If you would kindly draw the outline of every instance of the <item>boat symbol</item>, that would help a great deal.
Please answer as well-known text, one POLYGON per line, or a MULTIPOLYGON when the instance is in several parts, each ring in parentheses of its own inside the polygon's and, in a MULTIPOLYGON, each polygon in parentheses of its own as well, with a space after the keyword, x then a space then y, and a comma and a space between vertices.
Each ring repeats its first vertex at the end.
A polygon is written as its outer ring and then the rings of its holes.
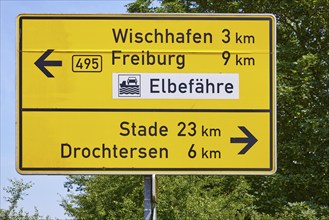
POLYGON ((136 76, 131 76, 127 77, 122 77, 124 78, 119 81, 121 81, 119 84, 119 96, 122 97, 140 97, 141 92, 140 89, 140 76, 134 77, 136 76))
POLYGON ((139 87, 138 82, 136 77, 127 77, 129 78, 126 81, 122 81, 122 83, 120 83, 120 87, 123 88, 130 88, 139 87))

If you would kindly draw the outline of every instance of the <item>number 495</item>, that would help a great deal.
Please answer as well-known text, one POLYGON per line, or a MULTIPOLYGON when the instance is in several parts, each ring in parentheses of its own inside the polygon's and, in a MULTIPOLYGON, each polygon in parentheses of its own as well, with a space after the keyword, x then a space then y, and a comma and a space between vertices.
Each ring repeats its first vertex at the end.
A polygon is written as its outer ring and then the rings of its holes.
POLYGON ((73 72, 101 72, 102 70, 102 56, 98 55, 74 55, 72 58, 72 68, 73 72))

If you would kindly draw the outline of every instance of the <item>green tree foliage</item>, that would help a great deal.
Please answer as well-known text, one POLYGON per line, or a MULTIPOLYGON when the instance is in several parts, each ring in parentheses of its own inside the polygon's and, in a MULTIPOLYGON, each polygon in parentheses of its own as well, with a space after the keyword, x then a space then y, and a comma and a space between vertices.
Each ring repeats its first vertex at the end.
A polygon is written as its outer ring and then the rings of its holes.
POLYGON ((7 220, 37 220, 42 219, 42 216, 40 216, 38 211, 36 207, 35 210, 34 214, 30 215, 28 212, 24 212, 22 208, 18 208, 18 202, 28 195, 26 191, 32 187, 34 185, 30 182, 26 183, 21 180, 11 179, 9 180, 11 184, 11 185, 3 188, 3 189, 6 193, 10 195, 9 197, 4 197, 9 204, 9 208, 6 210, 0 209, 0 219, 7 220))
MULTIPOLYGON (((276 175, 268 176, 233 177, 200 176, 159 177, 159 219, 329 219, 329 84, 329 35, 328 31, 329 11, 329 0, 278 1, 252 0, 228 0, 224 1, 212 0, 164 0, 160 1, 144 0, 138 0, 127 5, 128 12, 161 13, 165 12, 172 13, 273 13, 277 19, 277 129, 278 169, 276 175)), ((143 206, 142 177, 133 177, 99 176, 95 177, 69 177, 67 187, 78 187, 81 193, 71 194, 64 204, 67 211, 73 216, 83 219, 78 213, 84 211, 94 215, 102 213, 108 219, 119 216, 110 212, 121 212, 123 216, 141 218, 143 206)))
POLYGON ((234 178, 226 178, 215 176, 158 176, 159 194, 159 204, 158 213, 159 219, 202 219, 206 220, 211 219, 237 219, 254 218, 258 216, 253 205, 255 198, 248 193, 249 186, 244 177, 234 178))
MULTIPOLYGON (((211 219, 255 219, 267 216, 257 213, 253 204, 255 197, 249 193, 250 187, 248 183, 244 177, 237 178, 233 177, 227 178, 215 176, 159 176, 157 193, 158 207, 157 215, 159 219, 202 219, 206 220, 211 219)), ((144 195, 143 177, 139 176, 70 176, 67 181, 65 186, 70 192, 69 196, 62 201, 62 205, 66 211, 67 214, 78 219, 140 219, 143 217, 144 195)))
POLYGON ((67 214, 81 220, 84 219, 88 220, 91 219, 135 219, 143 216, 143 200, 144 196, 143 191, 143 177, 129 176, 71 176, 66 183, 65 186, 71 193, 67 198, 63 200, 61 205, 65 209, 67 214))

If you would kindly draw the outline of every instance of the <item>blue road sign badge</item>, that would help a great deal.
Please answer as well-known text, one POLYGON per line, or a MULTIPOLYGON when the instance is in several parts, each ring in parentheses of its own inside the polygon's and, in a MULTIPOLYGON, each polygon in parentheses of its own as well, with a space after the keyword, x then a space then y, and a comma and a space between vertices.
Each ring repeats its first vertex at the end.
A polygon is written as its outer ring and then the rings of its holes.
POLYGON ((119 80, 118 83, 119 88, 118 89, 118 96, 121 97, 140 97, 141 95, 141 75, 137 74, 125 74, 123 75, 119 74, 118 79, 119 80))

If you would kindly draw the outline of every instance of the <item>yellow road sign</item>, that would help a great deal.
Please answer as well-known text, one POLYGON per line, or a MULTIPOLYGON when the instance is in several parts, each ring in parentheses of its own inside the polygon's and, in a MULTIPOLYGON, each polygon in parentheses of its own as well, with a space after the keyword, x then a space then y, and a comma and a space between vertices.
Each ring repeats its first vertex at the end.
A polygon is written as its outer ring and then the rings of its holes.
POLYGON ((17 110, 17 171, 24 174, 110 173, 157 174, 273 174, 276 169, 276 106, 275 83, 275 18, 271 15, 199 15, 146 14, 142 15, 20 15, 17 20, 18 33, 17 110))

